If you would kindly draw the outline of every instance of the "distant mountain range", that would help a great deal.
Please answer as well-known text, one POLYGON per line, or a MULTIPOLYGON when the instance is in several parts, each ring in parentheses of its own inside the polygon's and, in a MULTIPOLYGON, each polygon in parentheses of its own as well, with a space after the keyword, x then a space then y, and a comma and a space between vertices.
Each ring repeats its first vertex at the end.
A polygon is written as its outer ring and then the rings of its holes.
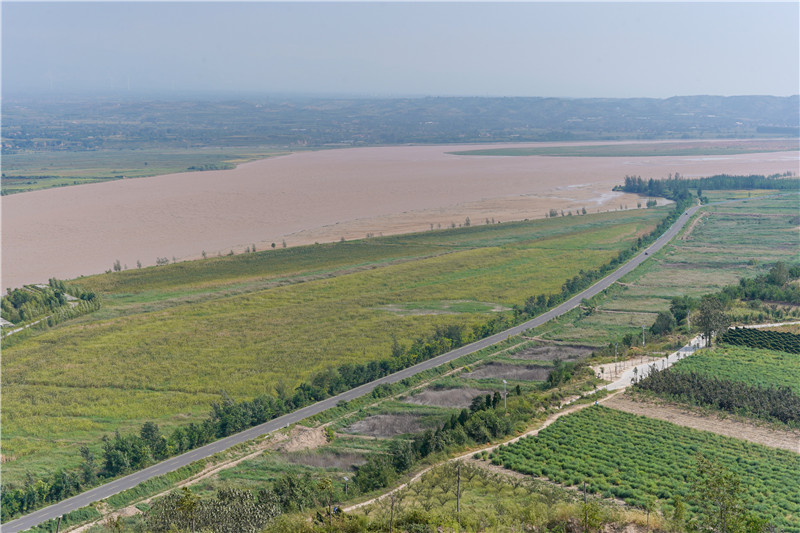
POLYGON ((3 151, 8 153, 23 150, 84 150, 122 148, 274 145, 278 146, 373 145, 385 144, 646 139, 725 137, 800 137, 800 100, 797 95, 789 97, 759 96, 687 96, 662 99, 641 98, 607 99, 447 97, 376 99, 251 97, 239 99, 192 100, 126 99, 4 99, 2 113, 3 151))

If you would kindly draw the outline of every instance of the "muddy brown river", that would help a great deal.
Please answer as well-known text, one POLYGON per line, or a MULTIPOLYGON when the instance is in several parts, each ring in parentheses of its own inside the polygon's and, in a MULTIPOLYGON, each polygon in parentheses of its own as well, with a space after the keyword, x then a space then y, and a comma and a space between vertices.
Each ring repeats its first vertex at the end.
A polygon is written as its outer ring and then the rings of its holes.
POLYGON ((285 240, 288 246, 364 237, 368 232, 377 235, 427 230, 462 223, 469 216, 473 224, 543 217, 550 208, 567 211, 585 208, 590 212, 636 207, 638 196, 610 192, 613 186, 621 183, 626 174, 658 179, 676 171, 687 177, 720 174, 769 174, 798 170, 798 151, 717 156, 603 157, 512 157, 451 155, 447 152, 475 147, 450 145, 357 148, 298 153, 244 164, 233 170, 184 173, 43 190, 2 197, 2 290, 28 283, 45 282, 51 277, 66 279, 110 270, 115 260, 130 268, 155 264, 157 257, 193 259, 205 251, 210 255, 241 251, 254 244, 260 251, 285 240))

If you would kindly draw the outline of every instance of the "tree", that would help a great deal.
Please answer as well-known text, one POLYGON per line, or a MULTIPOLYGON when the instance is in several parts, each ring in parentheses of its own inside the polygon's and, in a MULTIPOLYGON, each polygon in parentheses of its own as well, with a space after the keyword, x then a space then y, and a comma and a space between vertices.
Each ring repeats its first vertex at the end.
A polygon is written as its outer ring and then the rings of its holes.
POLYGON ((668 520, 668 530, 677 533, 684 531, 686 518, 686 507, 680 495, 675 495, 674 500, 672 513, 668 520))
POLYGON ((167 456, 167 440, 163 437, 157 424, 149 421, 144 423, 140 430, 140 437, 147 445, 153 457, 159 459, 167 456))
POLYGON ((197 508, 199 500, 199 497, 192 492, 188 487, 183 487, 177 500, 177 508, 184 519, 184 523, 191 523, 191 529, 194 533, 195 527, 195 512, 197 508))
POLYGON ((303 476, 286 473, 275 481, 273 488, 276 497, 284 511, 302 511, 314 505, 315 501, 316 484, 307 473, 303 476))
POLYGON ((709 460, 699 454, 696 458, 696 475, 692 482, 692 492, 701 510, 701 529, 713 531, 717 533, 731 533, 743 531, 746 523, 746 513, 743 505, 741 481, 738 476, 718 463, 709 460))
POLYGON ((707 341, 707 345, 710 346, 712 335, 726 329, 730 324, 730 318, 724 311, 725 307, 724 303, 718 298, 712 295, 707 295, 702 298, 699 308, 699 314, 697 324, 707 341))
POLYGON ((354 482, 362 492, 368 492, 380 488, 388 486, 396 477, 396 472, 389 457, 384 455, 370 455, 365 464, 360 466, 354 477, 354 482))
POLYGON ((80 447, 80 453, 83 459, 83 463, 81 464, 82 478, 84 483, 90 486, 95 484, 97 480, 97 476, 94 455, 86 445, 80 447))
POLYGON ((786 266, 783 262, 777 262, 769 272, 768 276, 768 280, 770 284, 775 285, 781 287, 786 284, 789 279, 789 272, 786 266))
POLYGON ((678 323, 683 322, 689 314, 689 312, 697 307, 697 301, 688 296, 680 296, 672 298, 670 306, 670 311, 678 323))
POLYGON ((410 469, 413 465, 414 459, 414 451, 411 442, 404 440, 396 440, 389 443, 388 451, 392 461, 392 465, 397 473, 401 473, 410 469))
POLYGON ((667 334, 673 331, 677 325, 676 319, 671 312, 662 312, 664 311, 658 313, 656 320, 650 328, 650 332, 654 335, 660 335, 667 334))
POLYGON ((327 514, 329 530, 332 530, 332 522, 333 512, 332 508, 333 498, 333 485, 330 477, 325 476, 317 482, 317 488, 327 507, 327 514))

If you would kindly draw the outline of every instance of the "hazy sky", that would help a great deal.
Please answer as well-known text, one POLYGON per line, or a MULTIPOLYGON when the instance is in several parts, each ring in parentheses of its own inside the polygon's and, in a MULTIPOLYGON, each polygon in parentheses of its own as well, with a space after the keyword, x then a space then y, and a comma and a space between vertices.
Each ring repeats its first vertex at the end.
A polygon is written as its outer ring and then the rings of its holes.
POLYGON ((726 95, 765 94, 786 96, 800 93, 800 8, 798 3, 354 3, 68 2, 42 3, 2 1, 2 81, 4 94, 23 91, 62 93, 76 91, 221 91, 389 96, 428 95, 604 97, 662 97, 703 94, 726 95))

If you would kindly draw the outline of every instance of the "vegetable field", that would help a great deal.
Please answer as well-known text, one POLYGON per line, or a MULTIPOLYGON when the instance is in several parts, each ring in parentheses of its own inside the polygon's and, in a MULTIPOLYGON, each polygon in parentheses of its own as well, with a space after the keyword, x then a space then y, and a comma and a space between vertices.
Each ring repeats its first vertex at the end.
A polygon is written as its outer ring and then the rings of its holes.
POLYGON ((764 447, 706 432, 699 431, 598 406, 593 406, 568 416, 563 417, 537 435, 500 448, 492 460, 513 470, 534 476, 543 476, 567 486, 577 486, 586 482, 588 491, 624 500, 628 504, 642 507, 653 501, 670 505, 678 494, 687 504, 692 513, 697 513, 698 503, 692 494, 691 482, 697 463, 698 454, 717 462, 740 477, 746 507, 755 514, 788 531, 800 531, 800 455, 764 447))

